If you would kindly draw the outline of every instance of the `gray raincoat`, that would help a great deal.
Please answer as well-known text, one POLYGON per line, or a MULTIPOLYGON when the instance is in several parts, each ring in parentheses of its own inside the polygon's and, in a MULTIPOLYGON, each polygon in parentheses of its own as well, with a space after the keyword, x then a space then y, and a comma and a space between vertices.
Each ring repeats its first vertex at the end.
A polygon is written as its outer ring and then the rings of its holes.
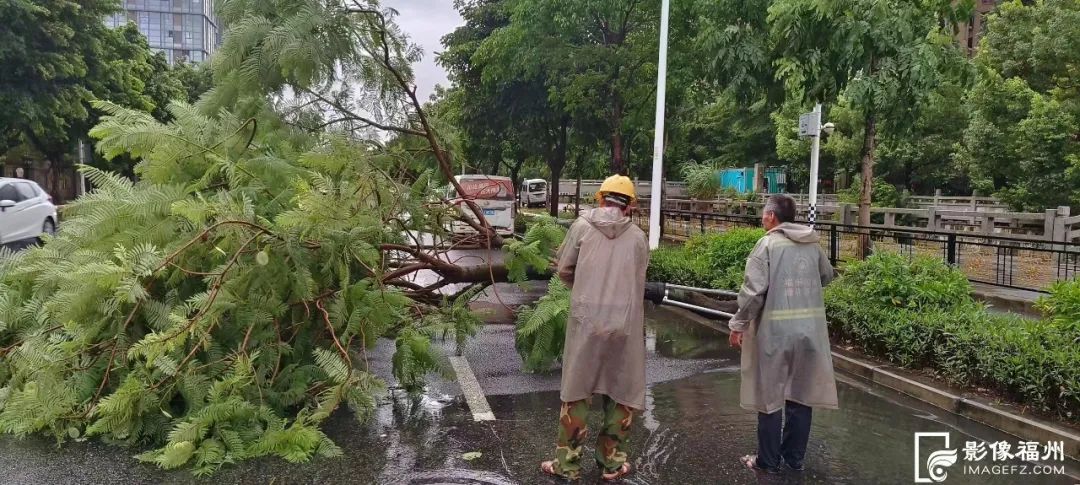
POLYGON ((600 208, 585 212, 571 227, 558 253, 558 275, 571 289, 571 308, 567 325, 562 368, 561 401, 570 402, 586 399, 595 394, 604 394, 621 404, 637 409, 645 409, 644 288, 649 255, 647 241, 644 232, 614 208, 600 208))
POLYGON ((834 270, 820 246, 818 234, 807 226, 785 223, 773 229, 758 242, 746 263, 745 278, 738 297, 739 309, 728 325, 733 331, 745 331, 741 359, 741 404, 743 408, 769 414, 782 410, 787 399, 807 406, 834 409, 838 406, 837 394, 824 308, 823 289, 834 277, 834 270))

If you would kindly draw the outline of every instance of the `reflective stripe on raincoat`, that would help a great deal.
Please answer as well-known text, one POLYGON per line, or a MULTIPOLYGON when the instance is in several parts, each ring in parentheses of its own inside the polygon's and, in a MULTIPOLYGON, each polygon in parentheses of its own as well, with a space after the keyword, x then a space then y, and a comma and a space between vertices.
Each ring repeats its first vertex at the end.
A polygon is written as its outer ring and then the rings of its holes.
POLYGON ((744 282, 738 297, 739 309, 728 325, 733 331, 744 331, 741 364, 741 404, 743 408, 769 414, 782 410, 787 400, 813 407, 834 408, 838 407, 837 394, 823 300, 823 289, 834 277, 834 270, 820 246, 818 234, 807 226, 785 223, 775 228, 759 241, 747 261, 744 282))
POLYGON ((572 402, 588 398, 594 394, 604 394, 623 405, 640 410, 645 408, 644 289, 649 253, 645 234, 616 208, 601 208, 587 211, 572 225, 557 255, 559 276, 571 289, 571 307, 567 325, 562 368, 561 401, 572 402))

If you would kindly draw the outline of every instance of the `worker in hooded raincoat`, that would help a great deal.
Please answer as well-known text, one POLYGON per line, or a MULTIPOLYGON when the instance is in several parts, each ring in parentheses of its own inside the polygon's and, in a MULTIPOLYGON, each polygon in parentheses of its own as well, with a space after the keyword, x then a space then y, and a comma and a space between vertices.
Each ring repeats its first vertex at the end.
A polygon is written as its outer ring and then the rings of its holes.
POLYGON ((796 209, 794 200, 786 196, 772 196, 763 210, 762 222, 768 233, 756 245, 747 262, 744 282, 738 297, 739 310, 729 322, 731 345, 741 349, 741 407, 758 412, 758 453, 741 459, 750 468, 776 471, 782 463, 795 470, 802 470, 811 426, 812 408, 837 409, 837 394, 824 308, 823 289, 833 278, 835 273, 819 242, 819 235, 810 227, 794 224, 796 209))
POLYGON ((613 176, 605 180, 597 194, 600 207, 583 213, 569 230, 557 256, 557 274, 571 289, 571 306, 566 331, 562 368, 560 425, 555 460, 541 463, 543 473, 570 479, 580 478, 582 446, 587 437, 586 419, 593 394, 601 395, 605 419, 599 433, 595 458, 605 480, 616 480, 630 472, 626 451, 628 436, 635 411, 645 409, 645 389, 644 288, 649 255, 645 234, 629 217, 636 199, 633 182, 626 176, 613 176))

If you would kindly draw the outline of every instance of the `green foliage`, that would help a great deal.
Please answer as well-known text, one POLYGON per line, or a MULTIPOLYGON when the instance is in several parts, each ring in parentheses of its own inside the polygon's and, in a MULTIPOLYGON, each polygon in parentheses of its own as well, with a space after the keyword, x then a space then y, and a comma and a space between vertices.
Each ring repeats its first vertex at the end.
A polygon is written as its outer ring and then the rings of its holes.
POLYGON ((652 253, 646 279, 653 281, 672 283, 688 286, 719 289, 738 290, 742 283, 746 260, 757 243, 765 234, 761 229, 738 228, 721 233, 701 235, 694 237, 681 248, 661 248, 652 253))
POLYGON ((392 369, 402 385, 414 390, 437 364, 429 339, 440 332, 460 341, 475 331, 477 321, 459 301, 430 312, 422 321, 410 317, 416 302, 380 281, 386 262, 377 248, 385 243, 403 243, 400 229, 383 223, 406 211, 413 216, 403 229, 421 231, 433 220, 425 206, 427 187, 406 186, 387 176, 381 159, 363 145, 333 137, 304 147, 272 130, 256 131, 255 124, 224 113, 209 118, 178 102, 169 109, 175 121, 164 125, 147 114, 102 103, 99 108, 110 114, 94 131, 102 154, 139 156, 137 183, 92 168, 85 171, 97 190, 66 207, 65 230, 42 247, 4 257, 0 288, 0 430, 19 435, 42 432, 64 439, 74 433, 155 447, 140 458, 166 468, 190 466, 201 475, 238 460, 271 455, 298 462, 338 452, 317 427, 333 410, 346 405, 361 419, 370 415, 383 384, 369 372, 365 349, 382 337, 398 338, 392 369))
POLYGON ((647 281, 664 282, 697 287, 707 287, 711 285, 711 275, 704 263, 703 258, 688 251, 682 247, 673 247, 663 246, 652 252, 647 272, 647 281))
POLYGON ((934 260, 916 260, 910 263, 903 257, 878 253, 866 261, 849 265, 843 276, 827 288, 825 297, 831 332, 834 336, 857 345, 863 352, 886 358, 899 365, 915 369, 931 369, 940 376, 954 383, 989 388, 1044 412, 1056 414, 1066 419, 1076 420, 1080 411, 1080 348, 1076 344, 1076 334, 1049 320, 1034 321, 1018 317, 991 314, 969 296, 970 286, 960 272, 934 260))
POLYGON ((526 280, 530 271, 542 274, 548 272, 552 265, 552 259, 567 231, 553 218, 542 216, 534 219, 529 226, 523 239, 519 241, 512 241, 504 246, 505 263, 511 282, 521 282, 526 280))
POLYGON ((764 230, 749 228, 738 228, 715 234, 709 234, 693 238, 686 244, 685 249, 688 254, 698 254, 700 263, 706 270, 711 277, 706 287, 731 290, 738 290, 742 283, 746 261, 756 244, 765 234, 764 230))
POLYGON ((683 180, 687 183, 689 195, 693 198, 698 199, 715 199, 720 192, 720 182, 718 174, 718 167, 715 165, 704 163, 682 165, 682 172, 683 180))
MULTIPOLYGON (((561 136, 566 128, 573 126, 573 135, 580 148, 589 149, 599 144, 607 144, 611 171, 624 172, 627 147, 635 144, 645 150, 650 140, 630 136, 632 126, 645 126, 651 123, 653 108, 650 98, 653 87, 641 79, 655 78, 656 38, 659 10, 656 5, 630 0, 594 0, 570 2, 563 0, 508 0, 496 6, 484 5, 462 13, 469 22, 450 39, 457 51, 469 54, 468 66, 474 68, 470 75, 479 74, 483 88, 477 93, 464 93, 470 97, 481 97, 479 106, 489 105, 495 95, 500 106, 515 105, 510 114, 534 129, 509 138, 510 143, 527 146, 538 144, 552 174, 560 173, 567 160, 567 141, 561 136), (476 11, 491 12, 480 21, 472 21, 476 11), (458 41, 475 37, 482 38, 478 46, 458 41)), ((505 113, 490 113, 498 120, 505 119, 505 113)))
POLYGON ((553 364, 561 358, 565 341, 565 335, 570 307, 570 291, 556 276, 550 280, 548 293, 532 306, 521 308, 516 321, 515 347, 522 358, 524 369, 528 372, 543 372, 549 370, 553 364))
POLYGON ((959 157, 971 173, 976 187, 995 194, 1014 208, 1041 211, 1045 208, 1080 203, 1080 138, 1080 89, 1074 81, 1080 60, 1080 5, 1071 0, 1044 0, 1025 5, 1019 1, 1006 2, 991 16, 976 61, 980 69, 978 82, 967 97, 970 118, 959 157))
POLYGON ((194 64, 183 62, 179 62, 171 68, 171 77, 177 81, 184 90, 184 97, 180 100, 186 100, 187 103, 192 104, 196 103, 203 94, 210 90, 213 86, 212 72, 208 63, 202 63, 194 64))
POLYGON ((0 74, 0 104, 6 108, 0 113, 0 154, 21 143, 27 144, 54 163, 70 162, 75 142, 95 123, 98 114, 90 107, 94 99, 106 100, 127 107, 148 111, 161 109, 178 91, 176 84, 164 74, 169 70, 164 62, 150 51, 146 39, 133 24, 112 30, 105 25, 105 16, 118 10, 118 2, 110 0, 77 1, 63 0, 4 2, 0 7, 0 18, 4 18, 5 28, 0 33, 0 65, 6 66, 0 74))
MULTIPOLYGON (((523 360, 524 369, 528 372, 542 372, 550 369, 562 354, 569 307, 570 291, 555 275, 550 281, 547 294, 534 305, 521 307, 516 320, 515 347, 523 360)), ((533 219, 522 241, 513 241, 505 246, 505 262, 511 282, 526 281, 529 271, 542 274, 551 270, 554 255, 567 231, 553 219, 546 216, 533 219)))
POLYGON ((856 286, 864 297, 881 305, 907 309, 948 308, 972 303, 971 292, 972 288, 964 273, 943 263, 939 258, 918 258, 911 260, 898 254, 880 251, 866 260, 853 262, 845 267, 844 280, 845 284, 856 286))
POLYGON ((1080 278, 1075 280, 1058 282, 1051 286, 1050 295, 1042 298, 1037 302, 1037 306, 1044 316, 1064 331, 1072 334, 1080 338, 1080 278))
MULTIPOLYGON (((874 178, 872 186, 872 205, 876 207, 888 207, 901 208, 906 207, 906 201, 904 196, 895 186, 888 182, 879 178, 874 178)), ((851 187, 838 192, 838 199, 841 203, 858 204, 860 200, 861 192, 861 177, 856 176, 853 181, 851 187)))

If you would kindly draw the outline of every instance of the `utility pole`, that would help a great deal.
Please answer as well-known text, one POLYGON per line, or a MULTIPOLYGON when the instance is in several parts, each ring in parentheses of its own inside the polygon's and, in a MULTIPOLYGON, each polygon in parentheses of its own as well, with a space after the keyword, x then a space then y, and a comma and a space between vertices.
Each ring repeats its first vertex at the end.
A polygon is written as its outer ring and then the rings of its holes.
POLYGON ((654 140, 654 159, 650 202, 649 247, 654 250, 659 247, 661 233, 660 228, 660 221, 662 202, 663 174, 664 126, 665 116, 666 92, 667 59, 670 0, 662 0, 662 6, 659 53, 654 140))

